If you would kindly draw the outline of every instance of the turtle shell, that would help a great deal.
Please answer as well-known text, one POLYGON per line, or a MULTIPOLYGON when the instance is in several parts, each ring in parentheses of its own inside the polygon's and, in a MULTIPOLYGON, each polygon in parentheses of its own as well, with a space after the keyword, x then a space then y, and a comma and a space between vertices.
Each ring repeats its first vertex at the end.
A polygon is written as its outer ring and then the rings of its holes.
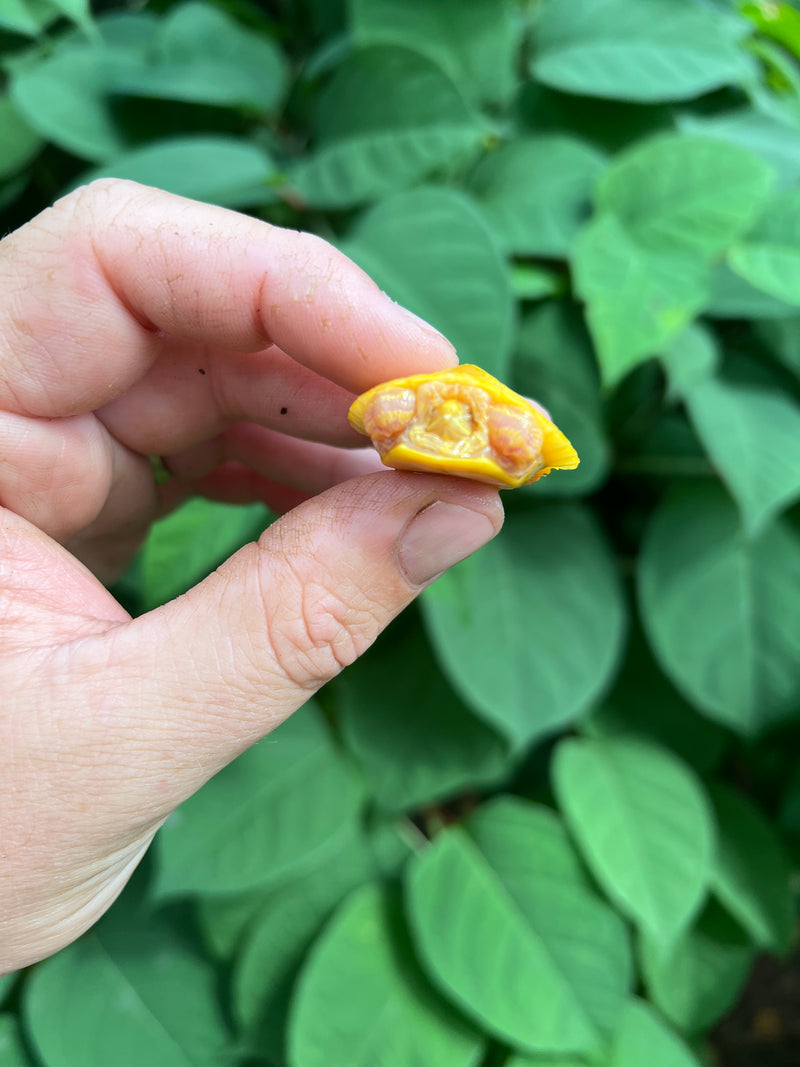
POLYGON ((543 477, 553 469, 574 469, 580 464, 576 451, 557 427, 534 405, 477 366, 466 364, 449 370, 397 379, 378 385, 360 396, 350 408, 349 421, 356 430, 370 437, 384 464, 391 468, 442 473, 464 477, 501 487, 517 487, 543 477))

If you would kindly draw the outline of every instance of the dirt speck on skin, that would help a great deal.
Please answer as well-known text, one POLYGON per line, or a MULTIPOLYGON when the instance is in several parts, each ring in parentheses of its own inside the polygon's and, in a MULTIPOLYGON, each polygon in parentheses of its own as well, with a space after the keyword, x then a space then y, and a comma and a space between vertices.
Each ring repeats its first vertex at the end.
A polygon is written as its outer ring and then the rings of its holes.
POLYGON ((800 950, 786 961, 764 956, 757 961, 747 985, 738 1003, 717 1026, 709 1038, 716 1067, 800 1067, 800 950))

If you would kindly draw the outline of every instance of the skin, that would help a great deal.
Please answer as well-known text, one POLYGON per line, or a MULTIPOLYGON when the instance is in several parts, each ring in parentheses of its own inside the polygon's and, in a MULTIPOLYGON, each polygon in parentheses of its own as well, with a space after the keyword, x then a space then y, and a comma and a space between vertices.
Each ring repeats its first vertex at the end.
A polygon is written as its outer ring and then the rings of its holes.
POLYGON ((0 243, 0 768, 0 973, 16 970, 61 948, 96 921, 121 890, 164 819, 218 770, 280 723, 369 646, 381 630, 437 575, 495 535, 503 520, 496 490, 460 479, 386 471, 346 420, 353 396, 387 379, 449 367, 458 361, 446 339, 387 298, 364 273, 323 240, 125 182, 108 180, 77 190, 0 243), (230 501, 263 500, 285 515, 187 595, 133 621, 103 586, 121 573, 153 520, 194 492, 230 501), (161 455, 173 478, 157 490, 148 456, 161 455))

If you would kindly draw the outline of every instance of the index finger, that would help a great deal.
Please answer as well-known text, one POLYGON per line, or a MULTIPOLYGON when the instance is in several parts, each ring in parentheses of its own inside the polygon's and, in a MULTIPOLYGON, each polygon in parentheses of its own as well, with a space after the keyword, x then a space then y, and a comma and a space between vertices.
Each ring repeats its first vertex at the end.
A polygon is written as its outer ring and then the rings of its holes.
POLYGON ((356 394, 393 377, 445 368, 458 363, 452 346, 436 330, 393 302, 363 271, 330 244, 313 235, 279 228, 240 214, 121 180, 101 180, 68 196, 0 244, 0 320, 8 322, 8 333, 0 339, 0 407, 26 414, 49 417, 87 412, 112 400, 143 375, 163 347, 163 334, 227 349, 256 352, 273 342, 297 361, 356 394))

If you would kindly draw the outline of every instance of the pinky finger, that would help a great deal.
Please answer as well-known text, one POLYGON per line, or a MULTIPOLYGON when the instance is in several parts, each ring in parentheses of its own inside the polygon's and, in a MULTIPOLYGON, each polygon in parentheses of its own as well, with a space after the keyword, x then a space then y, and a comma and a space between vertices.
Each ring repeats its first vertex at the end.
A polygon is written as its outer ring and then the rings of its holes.
MULTIPOLYGON (((242 464, 263 480, 301 492, 304 497, 316 494, 351 478, 386 470, 373 448, 349 449, 298 439, 252 423, 235 423, 214 439, 174 455, 163 457, 164 464, 173 475, 196 489, 208 475, 231 462, 242 464)), ((221 479, 216 484, 222 490, 221 479)))
POLYGON ((304 492, 270 480, 261 476, 243 463, 230 461, 219 466, 208 474, 198 479, 192 486, 195 493, 209 499, 232 504, 262 503, 278 514, 283 514, 309 499, 312 494, 304 492))

